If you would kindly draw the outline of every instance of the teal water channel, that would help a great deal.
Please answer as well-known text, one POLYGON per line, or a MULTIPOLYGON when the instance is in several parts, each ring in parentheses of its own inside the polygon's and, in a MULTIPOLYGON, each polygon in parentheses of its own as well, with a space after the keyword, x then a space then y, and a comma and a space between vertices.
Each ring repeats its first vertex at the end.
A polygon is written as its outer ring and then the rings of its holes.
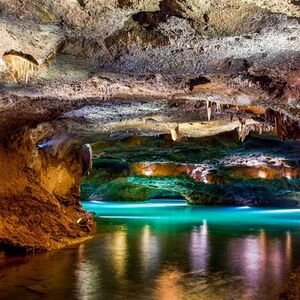
POLYGON ((192 299, 218 300, 223 299, 275 299, 286 281, 291 270, 300 265, 300 209, 269 209, 242 207, 212 207, 188 206, 184 200, 167 200, 151 200, 144 203, 104 202, 84 202, 83 207, 96 213, 98 231, 94 238, 84 243, 62 250, 19 257, 8 257, 3 254, 0 258, 0 299, 157 299, 161 300, 192 299))

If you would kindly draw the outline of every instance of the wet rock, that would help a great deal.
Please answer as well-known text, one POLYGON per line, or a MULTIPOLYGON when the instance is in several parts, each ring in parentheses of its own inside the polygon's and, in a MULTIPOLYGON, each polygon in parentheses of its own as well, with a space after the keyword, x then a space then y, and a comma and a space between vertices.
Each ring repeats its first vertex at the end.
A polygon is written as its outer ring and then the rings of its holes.
POLYGON ((285 287, 283 287, 281 293, 280 291, 279 299, 284 300, 290 300, 299 299, 300 297, 300 290, 299 286, 300 278, 300 273, 299 266, 297 269, 290 274, 288 282, 285 285, 285 287))
POLYGON ((187 199, 190 204, 256 206, 294 207, 299 205, 299 180, 300 176, 298 144, 291 142, 288 146, 280 140, 256 138, 251 137, 244 143, 239 142, 237 136, 225 136, 195 140, 182 141, 178 144, 171 146, 163 139, 148 138, 120 141, 114 144, 106 143, 95 145, 95 156, 98 152, 102 153, 105 164, 100 164, 101 157, 96 158, 101 169, 95 169, 92 178, 86 180, 82 188, 83 192, 90 185, 94 191, 94 195, 90 199, 122 201, 123 200, 145 200, 156 196, 183 197, 187 199), (125 174, 117 171, 124 164, 128 164, 130 171, 125 174), (115 154, 122 163, 115 164, 115 154), (107 148, 111 157, 111 164, 109 164, 107 148), (156 158, 163 161, 155 161, 156 158))
POLYGON ((43 295, 45 295, 49 293, 48 289, 41 285, 37 284, 32 284, 34 285, 27 286, 27 290, 28 290, 36 294, 43 295))

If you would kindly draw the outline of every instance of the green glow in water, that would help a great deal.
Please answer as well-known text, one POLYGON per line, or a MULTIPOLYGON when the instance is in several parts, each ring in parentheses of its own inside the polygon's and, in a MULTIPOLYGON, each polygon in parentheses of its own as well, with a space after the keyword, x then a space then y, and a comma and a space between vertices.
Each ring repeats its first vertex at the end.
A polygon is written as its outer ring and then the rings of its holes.
POLYGON ((147 220, 147 222, 162 223, 191 224, 202 224, 204 220, 210 225, 235 226, 270 226, 283 227, 290 226, 294 228, 300 226, 300 209, 279 209, 261 208, 239 207, 214 207, 192 206, 187 205, 184 200, 151 200, 141 204, 126 202, 127 203, 105 202, 84 202, 83 207, 88 210, 95 212, 97 217, 121 221, 124 220, 134 220, 134 222, 142 222, 147 220))

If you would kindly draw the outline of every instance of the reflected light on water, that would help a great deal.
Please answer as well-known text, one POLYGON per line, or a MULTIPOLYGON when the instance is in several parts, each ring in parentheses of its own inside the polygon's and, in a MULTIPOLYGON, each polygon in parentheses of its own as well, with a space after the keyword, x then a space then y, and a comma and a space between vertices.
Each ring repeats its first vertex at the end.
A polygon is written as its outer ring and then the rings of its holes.
POLYGON ((147 208, 164 207, 170 207, 183 206, 187 206, 187 202, 177 201, 179 203, 155 203, 137 204, 119 204, 113 205, 113 208, 124 208, 128 209, 133 208, 147 208))
POLYGON ((157 219, 161 219, 164 217, 156 216, 131 216, 122 215, 118 216, 101 216, 102 219, 151 219, 149 220, 154 219, 152 220, 157 219))
POLYGON ((265 232, 262 228, 260 231, 259 238, 260 256, 260 263, 262 267, 262 269, 265 269, 266 262, 267 256, 267 246, 266 241, 267 243, 266 234, 265 232))
POLYGON ((89 261, 86 257, 86 244, 80 244, 78 251, 78 261, 77 268, 75 272, 76 278, 76 283, 78 298, 84 300, 89 300, 92 295, 99 295, 99 291, 96 290, 95 282, 99 281, 100 273, 99 268, 92 262, 94 261, 89 261))
MULTIPOLYGON (((245 283, 251 287, 256 287, 254 288, 262 287, 265 289, 276 289, 276 285, 279 286, 283 279, 285 270, 290 267, 291 262, 292 244, 291 232, 286 232, 285 239, 271 238, 267 238, 266 232, 261 229, 258 235, 250 235, 243 239, 238 238, 232 241, 229 246, 229 258, 231 262, 231 265, 238 269, 245 283), (273 282, 270 286, 266 285, 266 282, 273 282)), ((256 294, 255 289, 250 293, 256 294)))
POLYGON ((265 249, 261 249, 260 246, 260 238, 248 237, 250 238, 245 239, 243 247, 244 264, 245 274, 249 281, 254 283, 255 282, 260 280, 260 277, 263 272, 264 264, 265 266, 265 260, 264 262, 265 254, 262 252, 266 250, 265 249))
POLYGON ((159 250, 159 246, 158 241, 156 236, 152 235, 151 234, 151 230, 149 225, 145 225, 143 229, 143 231, 141 239, 141 255, 144 269, 146 273, 147 273, 153 269, 155 269, 158 261, 159 250))
MULTIPOLYGON (((85 243, 64 250, 46 254, 38 254, 25 258, 5 257, 0 251, 0 264, 5 268, 0 271, 0 298, 29 300, 42 298, 49 299, 144 299, 171 300, 184 299, 188 300, 241 299, 275 299, 290 271, 300 264, 299 250, 300 246, 300 226, 295 222, 300 220, 299 209, 291 210, 277 210, 254 208, 249 209, 204 207, 176 207, 164 209, 114 209, 113 203, 101 204, 89 203, 84 206, 96 211, 99 227, 95 238, 85 243), (28 289, 31 285, 45 287, 48 294, 43 297, 28 289), (99 216, 111 217, 110 221, 99 216)), ((179 201, 172 201, 175 205, 179 201)))
POLYGON ((287 267, 290 268, 292 256, 292 240, 291 233, 288 231, 287 230, 286 237, 286 243, 285 247, 286 253, 286 257, 287 267))
POLYGON ((273 274, 274 278, 273 280, 280 284, 282 276, 282 273, 283 265, 285 261, 285 252, 281 250, 283 245, 279 239, 275 239, 272 243, 270 248, 268 249, 269 253, 269 258, 271 261, 271 265, 273 269, 273 274))
MULTIPOLYGON (((238 238, 231 241, 229 245, 228 259, 230 260, 230 266, 236 268, 241 276, 246 285, 252 287, 258 287, 263 280, 266 271, 267 259, 268 258, 267 247, 266 235, 264 230, 260 230, 259 235, 250 235, 242 239, 238 238)), ((249 290, 249 294, 250 293, 254 295, 255 291, 249 290)))
POLYGON ((207 221, 203 219, 203 223, 204 224, 199 227, 194 227, 192 230, 191 236, 190 251, 190 257, 192 268, 192 272, 196 272, 198 273, 205 274, 206 272, 208 262, 209 254, 209 249, 208 230, 207 221))
POLYGON ((269 210, 264 210, 256 212, 259 213, 266 214, 266 213, 270 214, 274 214, 291 213, 300 213, 300 209, 273 209, 269 210))
POLYGON ((160 300, 179 300, 183 299, 183 295, 184 293, 183 288, 180 282, 182 278, 182 273, 181 273, 177 270, 174 268, 172 269, 163 271, 157 280, 157 285, 155 293, 156 295, 155 299, 160 300))
POLYGON ((126 268, 127 258, 127 231, 123 229, 124 230, 120 230, 113 233, 112 242, 112 257, 114 265, 115 270, 118 277, 120 277, 124 276, 126 268))

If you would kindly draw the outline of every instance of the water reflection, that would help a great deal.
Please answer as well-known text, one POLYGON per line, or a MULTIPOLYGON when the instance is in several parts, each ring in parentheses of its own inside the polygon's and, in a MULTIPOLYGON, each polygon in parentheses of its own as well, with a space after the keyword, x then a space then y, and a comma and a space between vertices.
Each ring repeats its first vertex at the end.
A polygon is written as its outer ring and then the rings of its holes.
POLYGON ((203 219, 203 225, 196 227, 193 228, 191 233, 190 252, 190 259, 192 268, 192 272, 196 272, 202 274, 202 275, 206 274, 207 269, 207 265, 209 257, 209 249, 208 230, 207 221, 203 219))
POLYGON ((287 265, 287 268, 289 268, 291 267, 292 257, 292 237, 290 231, 287 231, 286 234, 286 238, 285 253, 287 265))
POLYGON ((127 232, 126 228, 121 228, 123 229, 112 233, 113 234, 112 243, 112 253, 111 253, 115 270, 118 277, 123 277, 125 273, 126 269, 127 257, 127 232))
POLYGON ((175 268, 171 268, 169 271, 168 268, 165 270, 163 270, 157 280, 157 284, 155 294, 155 299, 160 300, 178 300, 183 299, 184 292, 183 290, 183 286, 179 283, 182 279, 182 273, 181 273, 175 268))
MULTIPOLYGON (((117 212, 108 211, 106 215, 113 215, 119 218, 109 219, 99 219, 99 231, 94 239, 70 249, 49 253, 37 254, 31 259, 8 258, 3 256, 0 260, 0 298, 6 300, 17 299, 40 299, 40 295, 31 289, 45 289, 44 299, 152 299, 206 299, 240 299, 255 300, 274 299, 291 269, 300 264, 300 228, 295 225, 300 215, 299 211, 281 211, 226 208, 221 209, 213 208, 204 209, 182 206, 175 202, 173 207, 156 207, 154 211, 145 205, 140 210, 140 215, 148 218, 120 219, 119 203, 117 212)), ((135 208, 125 210, 124 216, 137 216, 136 203, 135 208)))
POLYGON ((282 234, 280 238, 276 237, 268 236, 264 230, 260 230, 258 234, 252 234, 242 238, 232 239, 229 244, 228 259, 230 260, 231 268, 236 269, 243 279, 244 285, 251 287, 251 293, 249 292, 248 296, 252 299, 257 293, 270 293, 280 287, 286 275, 286 271, 290 269, 292 248, 291 245, 291 234, 288 232, 282 234))
POLYGON ((78 256, 77 269, 75 272, 77 281, 76 285, 78 298, 84 300, 89 300, 93 296, 98 295, 96 296, 101 297, 101 294, 97 293, 95 282, 98 282, 100 277, 100 271, 97 267, 92 260, 87 259, 86 250, 86 244, 81 244, 78 248, 78 256))
POLYGON ((141 241, 141 251, 140 255, 142 259, 142 262, 145 274, 147 274, 147 275, 155 270, 157 266, 159 253, 159 243, 158 238, 156 235, 152 235, 150 226, 148 224, 146 225, 145 225, 142 232, 141 241))
POLYGON ((240 250, 243 256, 242 264, 244 274, 243 274, 248 282, 254 285, 259 281, 260 281, 260 277, 263 273, 265 264, 265 248, 260 248, 260 240, 259 236, 257 237, 249 237, 244 240, 241 244, 241 248, 240 250))

